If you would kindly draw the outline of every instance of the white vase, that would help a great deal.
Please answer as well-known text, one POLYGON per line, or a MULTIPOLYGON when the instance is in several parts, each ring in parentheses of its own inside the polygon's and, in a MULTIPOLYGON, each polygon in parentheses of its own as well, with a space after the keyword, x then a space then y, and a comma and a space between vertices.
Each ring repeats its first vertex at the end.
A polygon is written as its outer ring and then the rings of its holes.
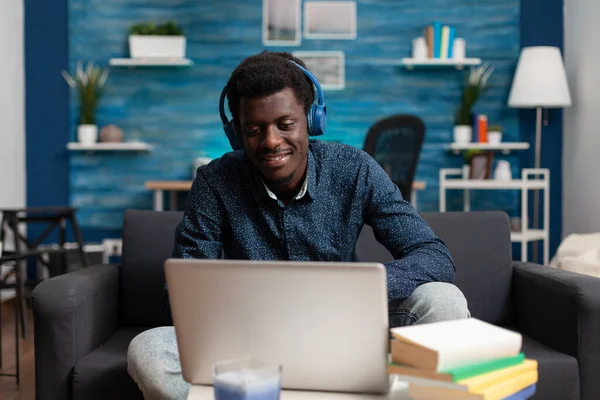
POLYGON ((184 36, 141 35, 129 35, 129 43, 130 57, 135 58, 171 58, 176 59, 185 58, 186 50, 186 37, 184 36))
POLYGON ((470 179, 470 165, 466 164, 465 163, 462 167, 462 178, 466 180, 466 179, 470 179))
POLYGON ((512 174, 509 162, 505 160, 499 160, 497 164, 496 168, 494 172, 494 178, 497 180, 501 180, 505 181, 513 179, 512 178, 512 174))
POLYGON ((468 125, 456 125, 453 129, 453 142, 463 144, 472 142, 472 127, 468 125))
POLYGON ((490 144, 494 144, 496 145, 501 143, 502 136, 502 132, 498 131, 489 131, 487 135, 488 137, 488 143, 490 144))
POLYGON ((88 145, 92 145, 97 142, 98 132, 98 128, 96 125, 88 124, 83 124, 78 126, 77 131, 78 140, 81 144, 88 145))

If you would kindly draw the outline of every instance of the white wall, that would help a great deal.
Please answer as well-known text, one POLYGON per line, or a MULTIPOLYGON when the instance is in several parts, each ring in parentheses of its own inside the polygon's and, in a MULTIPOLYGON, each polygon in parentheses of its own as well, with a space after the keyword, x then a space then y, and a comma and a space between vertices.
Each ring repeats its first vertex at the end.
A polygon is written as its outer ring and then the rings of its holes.
POLYGON ((600 0, 565 0, 565 61, 573 103, 572 107, 565 109, 564 119, 563 156, 563 236, 573 233, 581 233, 600 232, 600 45, 597 40, 600 36, 600 0))
POLYGON ((24 45, 23 34, 24 16, 22 0, 0 0, 0 134, 0 207, 19 207, 25 205, 25 133, 24 110, 24 45))

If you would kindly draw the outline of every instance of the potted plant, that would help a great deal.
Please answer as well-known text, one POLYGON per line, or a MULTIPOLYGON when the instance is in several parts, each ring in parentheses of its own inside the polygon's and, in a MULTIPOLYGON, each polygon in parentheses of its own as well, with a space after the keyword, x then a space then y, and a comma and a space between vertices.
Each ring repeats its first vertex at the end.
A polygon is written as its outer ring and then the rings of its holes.
POLYGON ((129 33, 129 44, 130 56, 133 58, 171 58, 176 59, 185 58, 186 48, 186 38, 180 26, 174 22, 168 22, 157 25, 151 22, 145 23, 137 23, 131 26, 129 33))
POLYGON ((78 141, 83 144, 90 145, 97 142, 98 130, 96 123, 96 110, 102 95, 109 71, 96 66, 93 62, 89 62, 84 70, 81 60, 77 61, 76 74, 73 76, 64 70, 61 72, 67 84, 77 92, 80 105, 77 133, 78 141))
POLYGON ((502 135, 502 126, 497 124, 493 124, 488 127, 488 143, 493 144, 499 144, 501 143, 502 135))
POLYGON ((487 88, 487 82, 493 71, 493 68, 486 65, 475 68, 471 68, 470 72, 465 80, 460 104, 455 114, 455 118, 453 138, 456 143, 468 143, 472 141, 472 109, 482 94, 487 88))

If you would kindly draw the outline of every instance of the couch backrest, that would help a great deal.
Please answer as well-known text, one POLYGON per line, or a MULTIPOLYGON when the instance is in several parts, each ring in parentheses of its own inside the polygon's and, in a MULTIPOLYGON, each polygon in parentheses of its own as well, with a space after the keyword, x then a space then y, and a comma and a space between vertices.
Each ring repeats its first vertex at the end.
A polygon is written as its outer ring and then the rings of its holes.
MULTIPOLYGON (((457 212, 435 213, 420 213, 434 231, 445 243, 449 249, 456 266, 456 284, 465 295, 472 316, 494 324, 510 324, 510 295, 512 275, 512 251, 508 216, 502 212, 457 212)), ((359 260, 364 261, 386 262, 392 259, 391 254, 375 240, 372 229, 366 225, 358 241, 356 251, 359 260)))
POLYGON ((172 255, 175 229, 182 218, 182 212, 172 211, 161 212, 141 210, 128 210, 125 215, 123 229, 123 251, 120 281, 121 309, 121 324, 125 326, 135 326, 152 327, 172 324, 169 308, 160 306, 163 300, 165 278, 163 262, 172 255))

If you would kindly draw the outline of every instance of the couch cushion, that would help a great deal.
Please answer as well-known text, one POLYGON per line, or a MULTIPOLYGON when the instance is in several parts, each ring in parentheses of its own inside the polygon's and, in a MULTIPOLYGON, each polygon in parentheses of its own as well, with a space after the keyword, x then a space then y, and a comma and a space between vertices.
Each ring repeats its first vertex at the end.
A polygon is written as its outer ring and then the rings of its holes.
MULTIPOLYGON (((509 221, 507 215, 501 212, 447 212, 445 213, 422 213, 421 215, 448 247, 456 266, 456 284, 465 295, 472 316, 494 324, 510 324, 509 311, 510 292, 512 277, 512 252, 510 238, 509 221)), ((379 262, 384 263, 392 259, 391 254, 375 239, 372 228, 366 225, 361 232, 356 248, 356 256, 361 261, 379 262)))
POLYGON ((564 399, 575 400, 579 399, 579 369, 577 361, 574 357, 553 350, 526 336, 523 336, 523 351, 527 358, 538 360, 538 382, 534 399, 564 399))
POLYGON ((73 399, 143 399, 142 393, 127 372, 127 351, 129 344, 134 337, 146 329, 142 328, 121 328, 105 343, 80 360, 74 367, 73 378, 73 399))
POLYGON ((167 211, 163 212, 139 210, 130 210, 125 213, 123 232, 123 256, 120 281, 121 299, 121 326, 130 326, 154 327, 172 324, 169 307, 162 307, 165 281, 164 261, 172 255, 176 225, 182 220, 183 212, 167 211))

